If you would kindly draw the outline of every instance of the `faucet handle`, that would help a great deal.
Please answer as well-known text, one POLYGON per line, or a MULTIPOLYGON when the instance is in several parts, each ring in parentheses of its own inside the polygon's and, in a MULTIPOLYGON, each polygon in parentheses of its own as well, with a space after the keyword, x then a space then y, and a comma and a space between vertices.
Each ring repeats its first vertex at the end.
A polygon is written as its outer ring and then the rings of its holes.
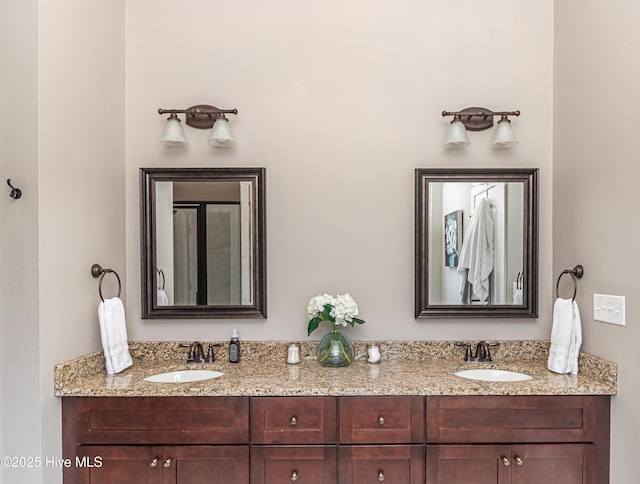
POLYGON ((207 363, 211 363, 215 362, 215 360, 214 347, 218 347, 223 346, 221 342, 216 344, 209 344, 208 347, 207 352, 207 356, 203 360, 207 363))
POLYGON ((492 361, 490 350, 490 347, 495 347, 499 346, 499 342, 487 342, 486 345, 486 361, 492 361))
POLYGON ((464 346, 465 348, 465 354, 464 361, 472 361, 473 359, 472 353, 471 344, 467 342, 455 342, 456 346, 464 346))

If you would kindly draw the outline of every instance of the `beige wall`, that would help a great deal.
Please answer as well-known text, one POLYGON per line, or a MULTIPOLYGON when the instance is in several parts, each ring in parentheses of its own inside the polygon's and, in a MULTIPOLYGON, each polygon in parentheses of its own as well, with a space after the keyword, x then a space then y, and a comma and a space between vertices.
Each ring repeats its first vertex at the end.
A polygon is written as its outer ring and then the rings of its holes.
MULTIPOLYGON (((79 0, 0 0, 0 109, 11 114, 0 119, 0 168, 26 191, 20 202, 0 196, 0 278, 0 372, 2 382, 0 454, 60 455, 59 401, 52 396, 53 364, 99 348, 96 312, 97 284, 88 273, 94 261, 117 269, 126 283, 126 307, 132 340, 226 339, 233 326, 247 339, 306 339, 305 305, 318 292, 352 292, 367 323, 351 335, 360 339, 548 338, 555 277, 562 269, 581 262, 587 270, 578 294, 584 322, 585 348, 620 364, 620 395, 613 399, 612 483, 632 482, 640 471, 633 452, 640 389, 637 382, 637 308, 627 299, 627 325, 624 329, 591 321, 593 292, 627 295, 639 263, 632 255, 637 234, 631 192, 639 170, 630 150, 635 120, 627 109, 637 105, 638 53, 626 47, 639 44, 634 24, 639 7, 634 0, 605 5, 589 0, 545 1, 463 0, 458 2, 372 1, 305 3, 228 2, 151 0, 86 2, 79 0), (263 166, 267 167, 269 319, 254 321, 157 321, 140 319, 138 168, 144 166, 263 166), (416 321, 413 317, 413 168, 433 166, 485 167, 518 166, 541 168, 540 259, 540 319, 508 321, 416 321), (208 147, 205 132, 187 128, 187 150, 167 150, 158 143, 164 122, 156 108, 182 108, 201 102, 240 109, 231 119, 239 144, 229 152, 208 147), (489 148, 491 132, 471 133, 472 147, 461 153, 441 149, 448 124, 438 113, 477 104, 496 109, 521 109, 523 113, 513 124, 521 144, 514 150, 496 153, 489 148), (35 356, 11 371, 27 347, 35 356), (320 232, 318 221, 329 221, 336 233, 320 232), (24 387, 25 378, 40 383, 24 387), (555 42, 555 87, 552 57, 555 42)), ((42 482, 59 482, 58 472, 46 472, 42 482)), ((15 482, 14 476, 0 473, 0 482, 15 482)))
POLYGON ((613 398, 612 413, 611 483, 636 483, 640 472, 640 462, 637 458, 637 435, 640 425, 637 409, 640 401, 640 383, 638 379, 640 328, 637 323, 640 316, 632 292, 640 273, 640 258, 636 252, 640 235, 636 197, 640 168, 638 163, 636 107, 640 105, 640 54, 636 46, 640 44, 637 20, 640 16, 640 4, 635 0, 623 0, 605 3, 595 0, 564 0, 555 2, 554 213, 554 275, 578 263, 584 264, 585 275, 579 284, 578 300, 583 323, 584 349, 614 361, 619 365, 619 395, 613 398), (626 296, 626 328, 593 321, 593 293, 601 293, 626 296))
POLYGON ((232 327, 239 327, 242 339, 306 339, 306 303, 315 294, 350 292, 356 299, 367 324, 350 333, 357 339, 548 338, 551 277, 551 241, 552 1, 529 0, 510 3, 503 0, 436 2, 366 0, 311 2, 235 2, 139 0, 127 4, 127 306, 131 337, 142 340, 227 339, 232 327), (268 291, 269 319, 249 321, 168 321, 140 320, 139 215, 138 168, 154 166, 263 166, 267 168, 268 291), (539 167, 541 171, 541 319, 501 321, 416 321, 413 316, 414 272, 414 168, 433 167, 539 167), (439 113, 475 105, 498 109, 520 109, 524 115, 512 121, 521 145, 512 151, 498 152, 490 150, 491 131, 470 134, 472 145, 465 152, 444 151, 442 144, 450 121, 439 113), (240 111, 230 119, 239 143, 231 152, 212 148, 205 142, 209 132, 186 127, 187 149, 168 149, 159 144, 166 116, 157 115, 157 108, 185 108, 202 102, 240 111))
MULTIPOLYGON (((39 180, 40 340, 42 455, 60 455, 59 399, 53 397, 53 368, 56 363, 100 348, 97 315, 98 294, 97 283, 90 275, 90 267, 94 263, 113 268, 122 275, 126 274, 124 235, 124 66, 124 1, 40 0, 39 79, 39 180)), ((43 479, 47 484, 59 478, 59 472, 48 470, 43 479)))
MULTIPOLYGON (((40 455, 39 399, 38 304, 38 222, 37 119, 37 30, 38 20, 36 0, 12 1, 0 0, 0 114, 0 180, 3 185, 0 193, 0 343, 0 455, 40 455), (24 192, 20 200, 9 199, 8 178, 24 192)), ((39 482, 41 470, 16 471, 0 467, 0 483, 25 482, 39 482)))
MULTIPOLYGON (((43 0, 0 2, 0 59, 2 70, 0 89, 2 110, 0 147, 3 175, 10 177, 25 191, 22 199, 12 202, 3 191, 0 201, 2 216, 0 275, 2 282, 0 318, 2 333, 1 343, 2 405, 0 409, 3 455, 57 457, 61 456, 60 400, 53 396, 53 365, 99 348, 97 282, 90 277, 90 264, 97 262, 125 273, 124 212, 124 1, 43 0)), ((38 470, 1 470, 0 482, 61 483, 61 470, 44 466, 38 470)))

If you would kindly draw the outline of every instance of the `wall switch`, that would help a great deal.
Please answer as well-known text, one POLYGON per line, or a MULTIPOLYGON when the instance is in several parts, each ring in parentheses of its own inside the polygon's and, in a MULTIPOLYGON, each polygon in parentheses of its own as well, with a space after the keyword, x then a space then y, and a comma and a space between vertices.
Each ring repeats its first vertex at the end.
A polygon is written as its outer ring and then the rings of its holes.
POLYGON ((593 294, 593 311, 595 320, 620 325, 625 326, 625 296, 616 296, 597 294, 593 294))

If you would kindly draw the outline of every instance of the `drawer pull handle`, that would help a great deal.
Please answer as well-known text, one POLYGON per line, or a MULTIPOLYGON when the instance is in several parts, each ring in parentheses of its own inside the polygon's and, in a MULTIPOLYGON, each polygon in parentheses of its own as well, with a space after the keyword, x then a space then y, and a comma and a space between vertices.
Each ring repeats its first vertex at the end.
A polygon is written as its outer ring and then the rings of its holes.
POLYGON ((378 419, 378 423, 379 425, 383 425, 385 424, 385 420, 384 417, 380 416, 378 419))
POLYGON ((292 426, 296 426, 298 422, 296 416, 292 416, 290 419, 290 425, 292 426))
POLYGON ((158 458, 154 458, 150 463, 150 467, 155 468, 158 464, 158 458))
POLYGON ((514 458, 515 461, 518 466, 522 466, 523 465, 523 461, 521 457, 516 455, 514 458))
POLYGON ((294 470, 290 476, 290 480, 293 481, 297 481, 298 479, 298 474, 296 470, 294 470))
POLYGON ((510 466, 510 461, 507 457, 503 456, 502 459, 503 465, 506 466, 510 466))
POLYGON ((170 458, 164 461, 163 466, 165 468, 169 468, 171 466, 172 462, 170 458))
POLYGON ((385 480, 385 476, 382 470, 379 470, 378 473, 377 480, 381 482, 385 480))

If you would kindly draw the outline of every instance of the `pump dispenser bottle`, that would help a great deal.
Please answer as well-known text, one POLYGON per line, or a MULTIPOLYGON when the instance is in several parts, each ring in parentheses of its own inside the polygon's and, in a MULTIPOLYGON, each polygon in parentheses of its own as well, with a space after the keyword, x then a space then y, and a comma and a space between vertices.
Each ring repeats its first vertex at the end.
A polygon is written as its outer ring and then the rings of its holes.
POLYGON ((240 346, 238 330, 233 328, 231 335, 231 339, 229 345, 229 361, 232 363, 238 363, 240 359, 240 346))

